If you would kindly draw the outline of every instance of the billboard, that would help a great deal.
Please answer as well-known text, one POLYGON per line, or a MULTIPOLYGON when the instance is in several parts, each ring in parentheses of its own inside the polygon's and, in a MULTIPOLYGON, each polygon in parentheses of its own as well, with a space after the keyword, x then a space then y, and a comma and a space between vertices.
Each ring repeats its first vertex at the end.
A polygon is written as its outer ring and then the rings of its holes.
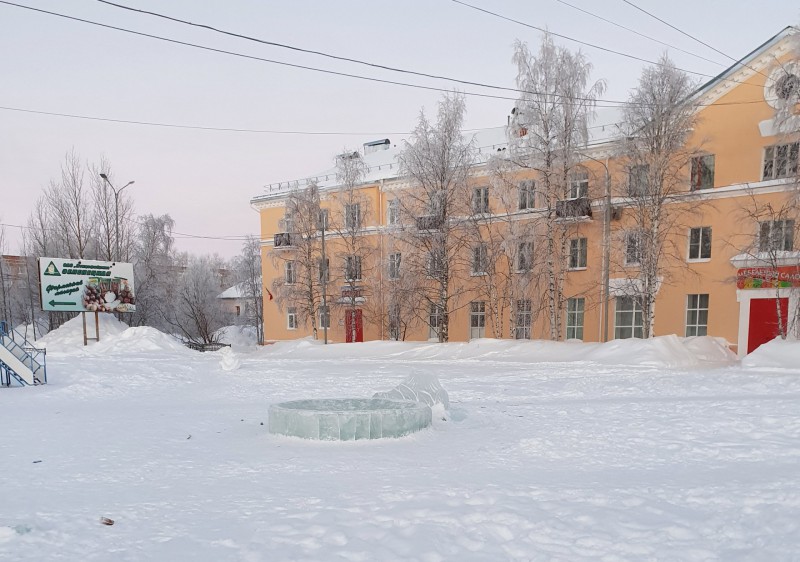
POLYGON ((784 288, 795 288, 800 287, 800 266, 781 266, 779 267, 764 267, 742 268, 738 269, 737 274, 737 289, 784 288))
POLYGON ((132 312, 136 311, 134 286, 133 265, 126 263, 39 257, 39 270, 42 311, 109 312, 132 312))

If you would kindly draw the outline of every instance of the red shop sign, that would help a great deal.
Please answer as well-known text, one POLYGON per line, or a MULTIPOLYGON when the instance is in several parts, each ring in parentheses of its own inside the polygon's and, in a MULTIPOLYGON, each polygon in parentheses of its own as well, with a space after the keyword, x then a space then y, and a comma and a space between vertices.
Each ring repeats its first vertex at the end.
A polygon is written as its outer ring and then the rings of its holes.
POLYGON ((740 268, 737 272, 737 289, 754 289, 783 287, 787 288, 800 287, 800 266, 783 266, 777 268, 767 267, 740 268))

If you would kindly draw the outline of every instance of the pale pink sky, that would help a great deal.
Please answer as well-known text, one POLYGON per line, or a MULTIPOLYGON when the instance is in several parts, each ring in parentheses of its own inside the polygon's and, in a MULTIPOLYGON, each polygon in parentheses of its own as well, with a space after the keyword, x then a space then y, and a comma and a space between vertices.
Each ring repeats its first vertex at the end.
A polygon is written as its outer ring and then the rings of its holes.
MULTIPOLYGON (((111 161, 118 183, 136 180, 130 189, 139 213, 171 213, 178 232, 216 237, 258 234, 258 219, 248 202, 268 183, 301 178, 330 167, 335 153, 386 136, 396 143, 414 126, 420 107, 434 109, 439 93, 321 74, 189 48, 0 4, 0 106, 14 108, 131 120, 230 128, 375 133, 343 136, 312 136, 200 131, 91 121, 0 110, 0 223, 25 224, 34 203, 51 178, 57 178, 64 154, 73 147, 85 159, 95 161, 103 154, 111 161)), ((273 41, 408 69, 513 88, 512 44, 516 37, 537 44, 541 33, 446 0, 415 0, 388 3, 362 0, 269 2, 257 0, 231 0, 223 2, 120 0, 122 4, 273 41)), ((733 57, 740 58, 786 26, 800 22, 800 10, 794 0, 673 1, 637 0, 636 4, 733 57)), ((288 62, 418 84, 505 95, 500 92, 378 70, 240 40, 126 11, 91 0, 18 0, 21 4, 184 41, 288 62)), ((655 60, 666 48, 593 18, 557 1, 470 0, 471 4, 556 32, 648 59, 655 60)), ((618 0, 599 2, 570 0, 570 3, 721 64, 715 64, 669 48, 677 66, 714 76, 732 62, 618 0)), ((625 99, 645 63, 582 46, 594 64, 596 77, 608 80, 607 99, 625 99)), ((513 101, 468 97, 467 129, 503 125, 513 101)), ((241 242, 178 237, 178 248, 198 253, 214 251, 228 258, 239 252, 241 242)), ((19 228, 6 228, 11 253, 18 251, 19 228)), ((578 49, 576 44, 557 38, 556 42, 578 49)))

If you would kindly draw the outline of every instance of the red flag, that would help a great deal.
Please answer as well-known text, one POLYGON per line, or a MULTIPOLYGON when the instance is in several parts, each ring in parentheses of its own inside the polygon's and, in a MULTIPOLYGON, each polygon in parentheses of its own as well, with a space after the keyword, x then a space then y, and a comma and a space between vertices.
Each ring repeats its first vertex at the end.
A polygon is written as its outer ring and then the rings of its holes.
POLYGON ((269 297, 270 302, 272 299, 273 301, 273 295, 265 286, 265 289, 269 297))

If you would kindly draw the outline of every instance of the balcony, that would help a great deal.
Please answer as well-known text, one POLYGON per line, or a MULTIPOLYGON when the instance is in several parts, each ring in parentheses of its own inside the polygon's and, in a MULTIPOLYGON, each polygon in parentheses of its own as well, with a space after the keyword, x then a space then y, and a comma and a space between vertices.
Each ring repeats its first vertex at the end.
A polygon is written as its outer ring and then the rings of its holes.
POLYGON ((274 248, 279 249, 294 249, 294 234, 287 232, 277 233, 274 235, 273 244, 274 248))
POLYGON ((591 200, 586 197, 557 201, 556 204, 556 217, 560 219, 572 219, 591 218, 592 214, 591 205, 591 200))
POLYGON ((439 215, 425 215, 416 218, 416 226, 418 230, 423 231, 433 231, 440 230, 443 224, 443 217, 439 215))

